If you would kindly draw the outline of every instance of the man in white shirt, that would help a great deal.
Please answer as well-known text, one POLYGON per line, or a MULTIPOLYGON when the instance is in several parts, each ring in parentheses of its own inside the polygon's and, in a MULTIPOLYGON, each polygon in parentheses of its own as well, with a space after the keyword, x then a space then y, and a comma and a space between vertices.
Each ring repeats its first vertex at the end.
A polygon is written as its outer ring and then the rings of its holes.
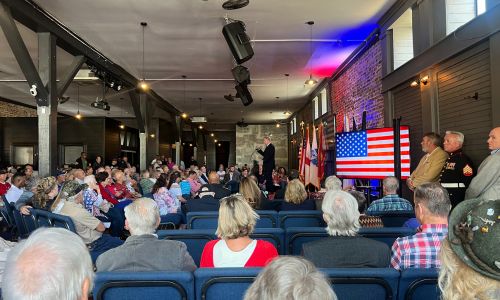
POLYGON ((6 200, 10 203, 14 203, 17 202, 23 193, 26 180, 24 175, 20 173, 16 173, 12 178, 11 181, 12 185, 5 195, 6 200))

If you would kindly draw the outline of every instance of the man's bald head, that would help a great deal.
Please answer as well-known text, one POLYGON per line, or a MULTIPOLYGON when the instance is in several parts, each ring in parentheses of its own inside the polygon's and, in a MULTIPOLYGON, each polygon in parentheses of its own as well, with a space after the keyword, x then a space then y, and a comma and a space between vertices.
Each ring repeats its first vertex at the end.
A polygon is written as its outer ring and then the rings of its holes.
POLYGON ((213 171, 209 173, 208 178, 208 182, 211 184, 218 184, 220 183, 220 179, 218 174, 214 171, 213 171))
POLYGON ((488 140, 487 140, 489 148, 489 150, 493 151, 494 150, 500 149, 500 127, 495 127, 497 128, 494 128, 490 131, 488 140))

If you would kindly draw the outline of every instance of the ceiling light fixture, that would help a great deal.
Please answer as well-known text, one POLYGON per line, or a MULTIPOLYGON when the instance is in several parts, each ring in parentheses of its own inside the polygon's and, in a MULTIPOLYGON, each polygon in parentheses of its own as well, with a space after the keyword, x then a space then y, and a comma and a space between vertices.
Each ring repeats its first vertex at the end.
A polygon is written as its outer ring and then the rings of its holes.
POLYGON ((290 74, 286 73, 288 74, 284 74, 286 78, 286 104, 287 108, 284 113, 285 116, 288 116, 292 114, 288 109, 289 92, 289 76, 290 74))
MULTIPOLYGON (((180 76, 183 78, 183 105, 185 108, 186 102, 186 80, 187 76, 185 75, 180 76)), ((181 115, 182 118, 184 119, 188 118, 188 114, 185 112, 184 111, 181 115)))
MULTIPOLYGON (((314 21, 309 21, 305 23, 310 26, 310 62, 312 61, 312 41, 313 43, 312 36, 312 30, 314 23, 314 21)), ((312 68, 311 63, 310 63, 309 74, 310 72, 309 80, 308 78, 305 82, 306 85, 314 85, 318 83, 317 80, 314 79, 312 75, 312 68)))
POLYGON ((80 120, 82 117, 82 116, 79 111, 79 85, 77 82, 77 114, 75 116, 76 119, 80 120))
POLYGON ((211 133, 210 136, 213 137, 214 137, 214 133, 211 133))
POLYGON ((222 5, 222 7, 226 10, 231 10, 243 8, 249 4, 249 0, 226 0, 222 5))
POLYGON ((141 91, 146 92, 149 88, 149 86, 146 81, 145 72, 145 27, 148 25, 147 22, 141 22, 140 24, 142 28, 142 77, 138 85, 141 91))
POLYGON ((124 128, 125 130, 125 125, 124 124, 120 124, 119 127, 119 128, 123 130, 124 128))

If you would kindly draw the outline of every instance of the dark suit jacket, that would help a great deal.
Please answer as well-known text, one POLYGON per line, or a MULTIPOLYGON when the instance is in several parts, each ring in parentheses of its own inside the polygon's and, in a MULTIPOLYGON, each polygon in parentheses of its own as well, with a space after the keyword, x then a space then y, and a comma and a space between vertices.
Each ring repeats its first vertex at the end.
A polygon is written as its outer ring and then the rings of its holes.
POLYGON ((304 244, 302 251, 304 257, 314 263, 317 268, 331 268, 352 267, 361 268, 365 267, 384 268, 388 268, 390 261, 390 250, 388 246, 381 242, 359 236, 331 236, 324 239, 304 244))
POLYGON ((225 188, 224 187, 222 184, 204 184, 200 189, 200 190, 204 187, 208 187, 209 191, 215 193, 214 198, 219 199, 226 197, 230 195, 231 195, 231 191, 225 188))
POLYGON ((263 150, 257 150, 257 152, 261 154, 263 157, 263 168, 265 173, 269 172, 270 169, 272 174, 272 171, 275 167, 275 149, 274 145, 271 143, 263 150))
POLYGON ((187 212, 208 211, 218 211, 220 206, 220 200, 215 198, 211 196, 204 196, 204 197, 197 199, 190 199, 187 201, 186 208, 187 212))
POLYGON ((233 176, 231 180, 229 172, 227 172, 224 177, 224 183, 227 183, 231 181, 240 182, 241 177, 240 173, 236 172, 233 173, 233 176))
POLYGON ((193 271, 197 268, 192 258, 188 252, 186 245, 182 242, 170 240, 159 240, 155 235, 147 235, 131 236, 126 240, 124 244, 108 251, 100 255, 97 260, 96 265, 98 271, 130 271, 134 272, 157 271, 193 271))
POLYGON ((307 199, 302 203, 300 204, 296 204, 284 201, 283 202, 281 206, 281 211, 303 210, 315 210, 316 208, 315 200, 307 199))

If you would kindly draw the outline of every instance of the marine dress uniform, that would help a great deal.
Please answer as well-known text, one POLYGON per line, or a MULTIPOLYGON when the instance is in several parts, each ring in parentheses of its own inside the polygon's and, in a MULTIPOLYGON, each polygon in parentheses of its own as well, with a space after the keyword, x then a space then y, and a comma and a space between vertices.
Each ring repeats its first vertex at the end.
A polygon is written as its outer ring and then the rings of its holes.
POLYGON ((472 162, 469 157, 464 154, 461 149, 448 154, 449 156, 442 169, 440 177, 440 182, 444 188, 446 188, 449 194, 451 203, 453 208, 459 203, 464 200, 466 190, 475 174, 475 171, 472 162))

